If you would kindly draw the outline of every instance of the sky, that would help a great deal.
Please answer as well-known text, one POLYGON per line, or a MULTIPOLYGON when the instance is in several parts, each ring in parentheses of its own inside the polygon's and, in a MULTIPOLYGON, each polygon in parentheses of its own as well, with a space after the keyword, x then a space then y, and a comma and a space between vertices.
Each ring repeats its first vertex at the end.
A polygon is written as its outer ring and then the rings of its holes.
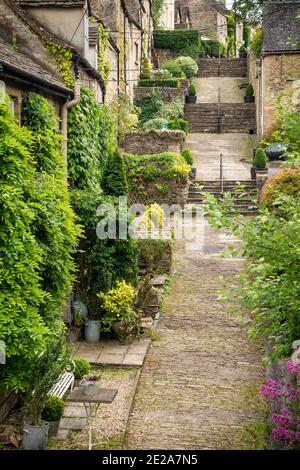
POLYGON ((233 0, 226 0, 226 4, 228 8, 232 8, 231 7, 233 3, 233 0))

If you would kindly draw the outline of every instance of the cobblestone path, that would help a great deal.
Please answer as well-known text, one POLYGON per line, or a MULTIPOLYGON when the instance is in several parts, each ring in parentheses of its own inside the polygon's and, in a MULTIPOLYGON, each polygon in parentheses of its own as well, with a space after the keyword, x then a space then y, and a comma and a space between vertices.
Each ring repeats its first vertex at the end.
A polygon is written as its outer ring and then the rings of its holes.
POLYGON ((144 366, 127 429, 126 449, 245 449, 245 430, 249 424, 259 421, 262 417, 263 410, 258 399, 258 386, 264 379, 264 369, 260 363, 262 352, 259 344, 247 338, 246 331, 242 329, 238 321, 228 314, 226 305, 220 304, 217 298, 219 289, 223 287, 220 275, 229 280, 241 270, 243 259, 220 258, 217 253, 223 249, 228 237, 205 224, 205 241, 203 249, 187 252, 182 241, 176 251, 176 265, 177 273, 174 278, 170 294, 165 301, 158 327, 159 337, 153 342, 144 366))

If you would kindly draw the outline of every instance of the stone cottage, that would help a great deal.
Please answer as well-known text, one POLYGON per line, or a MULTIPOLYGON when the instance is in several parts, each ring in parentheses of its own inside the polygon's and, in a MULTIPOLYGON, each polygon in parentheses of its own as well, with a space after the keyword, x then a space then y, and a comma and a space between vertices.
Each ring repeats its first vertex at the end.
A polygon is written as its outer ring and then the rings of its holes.
POLYGON ((276 98, 284 89, 292 84, 295 80, 300 78, 300 0, 287 2, 279 1, 270 1, 265 3, 263 7, 263 25, 262 23, 263 34, 262 53, 260 58, 256 59, 252 53, 250 57, 249 78, 254 87, 256 99, 257 109, 259 136, 266 135, 272 131, 275 121, 275 102, 276 98))
POLYGON ((216 39, 225 44, 227 35, 227 20, 226 15, 227 11, 226 4, 226 0, 177 0, 175 7, 175 28, 191 28, 198 29, 202 34, 216 39))

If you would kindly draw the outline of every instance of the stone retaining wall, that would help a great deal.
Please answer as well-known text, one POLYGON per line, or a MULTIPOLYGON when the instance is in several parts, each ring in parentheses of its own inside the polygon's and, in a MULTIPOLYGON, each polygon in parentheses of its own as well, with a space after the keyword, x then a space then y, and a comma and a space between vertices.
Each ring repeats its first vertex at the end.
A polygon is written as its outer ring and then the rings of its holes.
POLYGON ((149 132, 134 132, 126 135, 120 145, 121 149, 126 153, 138 155, 149 154, 155 154, 165 152, 172 152, 181 153, 182 148, 185 140, 185 133, 181 131, 153 131, 149 132))

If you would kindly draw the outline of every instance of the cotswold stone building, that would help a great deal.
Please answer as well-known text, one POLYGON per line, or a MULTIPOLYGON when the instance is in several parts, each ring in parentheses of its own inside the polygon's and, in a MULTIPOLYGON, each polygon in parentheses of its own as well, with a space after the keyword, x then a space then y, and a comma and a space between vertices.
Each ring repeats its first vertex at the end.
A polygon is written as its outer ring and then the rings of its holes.
POLYGON ((291 86, 295 80, 300 79, 300 22, 298 17, 300 12, 300 0, 287 2, 279 1, 271 1, 264 4, 263 11, 263 40, 261 57, 257 61, 252 55, 250 63, 250 80, 254 86, 257 106, 258 126, 260 136, 268 133, 272 131, 275 121, 275 101, 277 96, 287 87, 291 86))
POLYGON ((210 36, 219 40, 225 44, 227 33, 227 22, 226 15, 227 11, 226 4, 226 0, 177 0, 175 7, 175 28, 184 28, 188 27, 198 29, 204 36, 210 36))

